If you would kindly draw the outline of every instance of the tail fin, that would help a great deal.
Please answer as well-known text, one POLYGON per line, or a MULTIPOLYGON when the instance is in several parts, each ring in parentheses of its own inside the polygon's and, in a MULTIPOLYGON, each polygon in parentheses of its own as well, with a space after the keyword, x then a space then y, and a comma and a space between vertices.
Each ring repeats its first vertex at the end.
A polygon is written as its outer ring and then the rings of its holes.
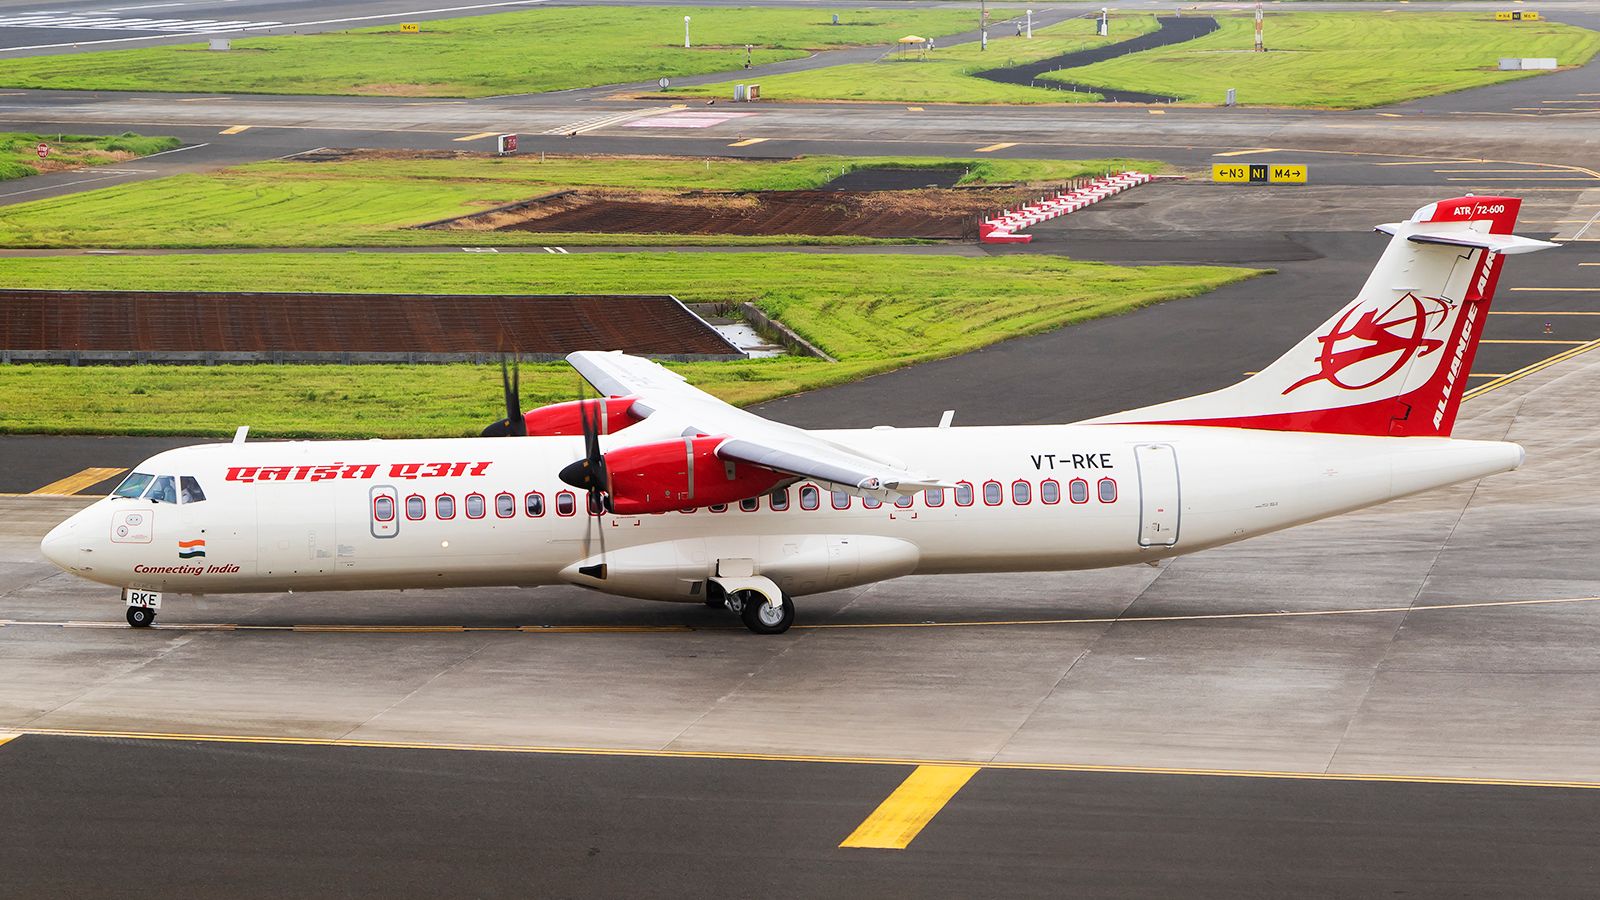
POLYGON ((1520 203, 1515 197, 1466 197, 1437 202, 1419 209, 1405 222, 1376 227, 1393 237, 1357 298, 1263 371, 1234 386, 1210 393, 1095 419, 1090 423, 1160 423, 1362 435, 1447 436, 1452 430, 1504 257, 1559 245, 1512 235, 1520 203))

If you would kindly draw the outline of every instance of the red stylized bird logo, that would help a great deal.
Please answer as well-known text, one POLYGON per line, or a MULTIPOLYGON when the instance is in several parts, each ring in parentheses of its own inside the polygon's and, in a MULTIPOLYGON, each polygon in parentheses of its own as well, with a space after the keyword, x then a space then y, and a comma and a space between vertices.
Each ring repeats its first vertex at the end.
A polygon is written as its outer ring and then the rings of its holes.
POLYGON ((1444 341, 1425 337, 1427 333, 1443 325, 1453 307, 1448 301, 1438 297, 1419 298, 1414 294, 1408 293, 1384 310, 1355 307, 1344 314, 1328 334, 1317 337, 1323 348, 1318 357, 1320 370, 1289 386, 1282 394, 1287 394, 1305 385, 1324 380, 1344 390, 1359 390, 1374 386, 1398 372, 1413 358, 1428 355, 1441 347, 1444 341), (1361 383, 1352 383, 1341 378, 1341 373, 1351 366, 1369 360, 1392 355, 1393 359, 1385 371, 1361 383), (1434 307, 1427 308, 1424 299, 1434 307))

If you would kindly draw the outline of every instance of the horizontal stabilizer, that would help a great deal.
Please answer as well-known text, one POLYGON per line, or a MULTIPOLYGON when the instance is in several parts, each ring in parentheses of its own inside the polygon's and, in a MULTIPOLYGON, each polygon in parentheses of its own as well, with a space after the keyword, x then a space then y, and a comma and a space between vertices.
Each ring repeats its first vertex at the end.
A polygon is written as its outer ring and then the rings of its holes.
MULTIPOLYGON (((1557 243, 1508 234, 1481 233, 1469 230, 1456 231, 1433 231, 1411 232, 1406 235, 1406 239, 1416 243, 1478 248, 1501 254, 1521 254, 1562 246, 1557 243)), ((1401 226, 1395 224, 1379 225, 1375 230, 1392 235, 1396 234, 1401 226)))

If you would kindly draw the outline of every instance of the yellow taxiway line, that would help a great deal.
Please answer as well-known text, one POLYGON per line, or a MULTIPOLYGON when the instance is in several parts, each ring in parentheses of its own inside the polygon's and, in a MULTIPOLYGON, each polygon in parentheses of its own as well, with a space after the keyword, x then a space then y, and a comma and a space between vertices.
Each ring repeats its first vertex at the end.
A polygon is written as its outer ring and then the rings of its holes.
POLYGON ((1566 350, 1524 367, 1495 380, 1467 391, 1463 396, 1463 400, 1468 400, 1507 385, 1563 361, 1600 347, 1600 340, 1594 340, 1566 350))
POLYGON ((219 132, 222 135, 233 135, 241 133, 250 129, 253 126, 247 125, 235 125, 219 132))
POLYGON ((93 485, 127 471, 125 468, 87 468, 75 474, 51 483, 31 492, 34 495, 71 496, 93 485))
POLYGON ((979 766, 920 765, 838 846, 847 848, 904 849, 979 770, 979 766))
POLYGON ((755 145, 770 140, 767 138, 750 138, 744 139, 726 145, 729 147, 742 147, 755 145))
POLYGON ((1016 146, 1017 142, 1001 142, 978 148, 973 152, 985 153, 992 152, 1016 146))
POLYGON ((253 735, 173 733, 26 727, 18 730, 23 735, 271 745, 463 751, 547 755, 733 760, 837 764, 958 767, 1018 771, 1179 775, 1327 781, 1478 785, 1553 788, 1600 789, 1600 782, 1386 773, 1355 773, 1278 770, 1263 770, 1030 762, 738 752, 633 748, 481 744, 253 735))
MULTIPOLYGON (((793 631, 1007 627, 1029 627, 1158 623, 1370 615, 1529 606, 1600 603, 1600 595, 1512 600, 1474 601, 1422 605, 1226 613, 1211 613, 1147 616, 1100 616, 1069 618, 1002 620, 960 620, 905 622, 849 622, 794 624, 793 631)), ((493 633, 562 634, 668 633, 738 631, 743 625, 485 625, 346 625, 338 624, 260 625, 218 623, 150 625, 155 630, 192 631, 248 631, 357 634, 440 634, 493 633)), ((34 627, 124 629, 131 627, 119 621, 47 621, 0 619, 0 627, 34 627)))
POLYGON ((454 138, 452 140, 456 142, 464 142, 477 140, 495 136, 500 132, 481 132, 454 138))

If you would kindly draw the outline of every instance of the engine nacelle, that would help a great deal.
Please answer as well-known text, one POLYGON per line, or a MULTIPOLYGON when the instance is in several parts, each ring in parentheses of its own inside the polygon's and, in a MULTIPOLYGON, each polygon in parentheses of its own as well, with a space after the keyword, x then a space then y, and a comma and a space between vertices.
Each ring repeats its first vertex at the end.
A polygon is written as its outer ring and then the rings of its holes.
POLYGON ((586 414, 598 434, 605 435, 616 433, 643 420, 630 412, 637 397, 612 397, 554 403, 524 413, 527 434, 531 436, 583 435, 583 419, 586 414))
POLYGON ((761 494, 792 478, 789 474, 753 464, 721 459, 715 455, 715 448, 727 438, 703 435, 615 449, 605 454, 606 489, 613 512, 620 515, 648 514, 734 502, 761 494))

